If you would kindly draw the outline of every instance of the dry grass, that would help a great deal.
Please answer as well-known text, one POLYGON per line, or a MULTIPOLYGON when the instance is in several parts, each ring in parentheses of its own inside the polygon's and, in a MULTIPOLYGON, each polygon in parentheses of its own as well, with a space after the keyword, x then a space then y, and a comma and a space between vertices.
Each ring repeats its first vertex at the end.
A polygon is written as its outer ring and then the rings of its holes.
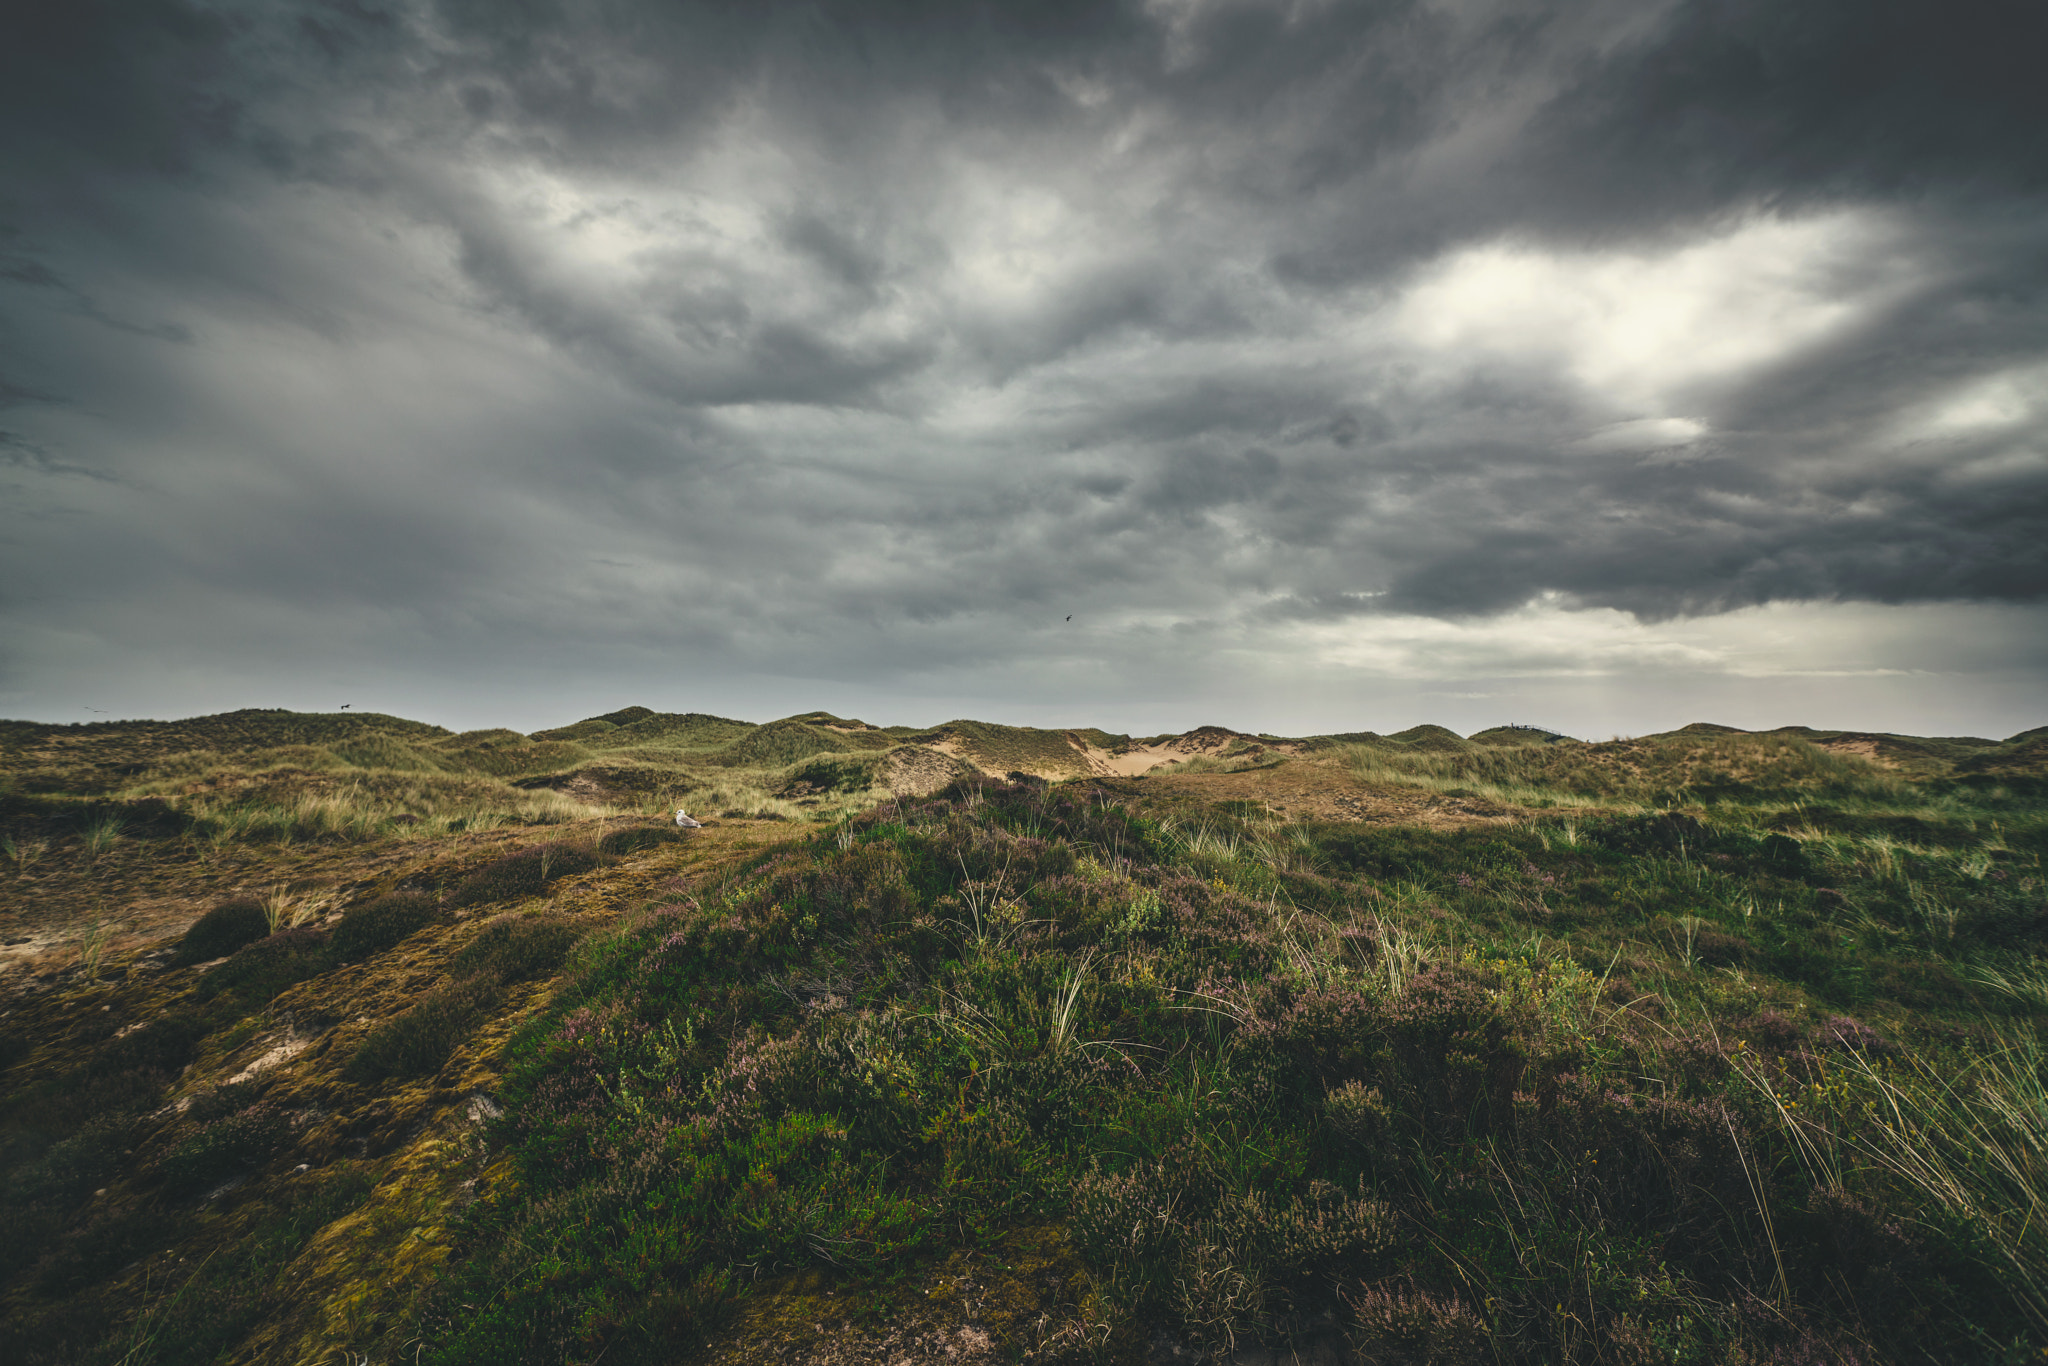
POLYGON ((1988 1044, 1967 1057, 1908 1055, 1878 1058, 1857 1050, 1845 1051, 1816 1081, 1795 1087, 1751 1057, 1739 1068, 1793 1140, 1816 1181, 1837 1188, 1895 1187, 1916 1196, 1929 1216, 1943 1215, 1980 1236, 2001 1266, 2001 1280, 2037 1331, 2048 1333, 2048 1167, 2041 1158, 2048 1150, 2048 1055, 2031 1027, 2016 1025, 1991 1030, 1988 1044))
POLYGON ((1896 804, 1914 792, 1910 779, 1855 753, 1834 752, 1791 734, 1681 734, 1589 744, 1574 741, 1508 746, 1437 741, 1425 750, 1386 740, 1338 746, 1337 753, 1360 778, 1370 782, 1473 794, 1516 806, 1664 807, 1736 802, 1778 804, 1803 797, 1831 802, 1896 804))

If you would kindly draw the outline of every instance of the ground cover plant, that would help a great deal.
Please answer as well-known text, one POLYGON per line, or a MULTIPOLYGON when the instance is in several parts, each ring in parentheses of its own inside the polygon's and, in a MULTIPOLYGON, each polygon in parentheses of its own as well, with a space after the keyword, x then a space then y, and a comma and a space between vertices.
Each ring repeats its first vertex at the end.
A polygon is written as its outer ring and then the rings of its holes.
POLYGON ((1981 846, 1901 856, 1894 845, 1814 842, 1672 816, 1458 834, 1297 832, 1163 829, 1077 791, 964 785, 926 803, 897 804, 755 867, 707 896, 658 905, 600 944, 521 1047, 506 1096, 517 1179, 470 1215, 474 1254, 450 1288, 433 1361, 664 1359, 694 1333, 712 1334, 753 1276, 824 1264, 874 1285, 959 1240, 998 1241, 1007 1226, 1062 1218, 1092 1279, 1062 1338, 1032 1347, 1118 1356, 1159 1323, 1209 1349, 1342 1339, 1372 1360, 2002 1360, 2040 1334, 2039 1234, 2019 1224, 2041 1187, 2021 1153, 2041 1132, 2039 1059, 2025 1002, 1981 1006, 1955 978, 1951 1005, 1997 1023, 1959 1035, 1892 1022, 1897 1039, 1843 1012, 1880 1006, 1870 961, 2001 943, 2014 916, 2040 949, 2039 845, 2004 852, 2026 875, 1986 881, 1981 846), (1975 1122, 2002 1126, 2007 1166, 1994 1178, 1967 1169, 1975 1122), (1782 970, 1810 1008, 1790 1015, 1739 964, 1782 970), (1931 930, 1916 906, 1937 895, 1954 913, 1931 930), (1918 1146, 1930 1123, 1955 1154, 1918 1146))
POLYGON ((1208 732, 1150 740, 968 724, 887 731, 817 712, 766 727, 634 708, 534 736, 262 712, 175 726, 0 728, 1 887, 0 1208, 0 1357, 19 1362, 440 1361, 1233 1360, 1715 1362, 2033 1361, 2048 1344, 2048 1226, 2041 1205, 2048 930, 2039 733, 1998 742, 1710 728, 1590 745, 1523 728, 1289 739, 1208 732), (224 822, 219 813, 332 799, 369 819, 224 822), (1151 773, 1073 776, 1083 751, 1153 750, 1151 773), (449 806, 376 806, 399 782, 451 782, 449 806), (686 837, 667 821, 668 783, 713 822, 686 837), (744 780, 765 804, 732 818, 704 800, 744 780))

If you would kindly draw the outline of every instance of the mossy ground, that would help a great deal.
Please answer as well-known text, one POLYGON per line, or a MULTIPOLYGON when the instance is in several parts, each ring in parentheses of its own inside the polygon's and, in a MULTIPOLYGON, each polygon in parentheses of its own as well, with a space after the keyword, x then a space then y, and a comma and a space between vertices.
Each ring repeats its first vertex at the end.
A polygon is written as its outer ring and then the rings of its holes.
MULTIPOLYGON (((916 739, 818 714, 768 728, 632 709, 537 737, 262 713, 176 728, 10 731, 5 922, 12 964, 0 982, 0 1166, 11 1238, 0 1256, 0 1357, 27 1362, 1155 1360, 1773 1362, 2034 1360, 2048 1337, 2048 1222, 2030 1219, 2048 1116, 2036 1031, 2048 1006, 2039 736, 2003 743, 1711 730, 1592 746, 1532 734, 1234 738, 1206 770, 1018 784, 977 779, 920 799, 849 786, 916 739), (711 754, 772 760, 795 821, 727 818, 685 839, 650 815, 663 782, 731 781, 711 754), (203 911, 238 896, 262 905, 279 930, 216 962, 172 951, 203 911), (567 806, 537 778, 617 792, 646 781, 643 807, 567 806), (353 783, 356 820, 292 796, 353 783), (456 784, 401 789, 407 771, 456 784)), ((992 763, 1078 753, 1063 733, 952 725, 992 763)))

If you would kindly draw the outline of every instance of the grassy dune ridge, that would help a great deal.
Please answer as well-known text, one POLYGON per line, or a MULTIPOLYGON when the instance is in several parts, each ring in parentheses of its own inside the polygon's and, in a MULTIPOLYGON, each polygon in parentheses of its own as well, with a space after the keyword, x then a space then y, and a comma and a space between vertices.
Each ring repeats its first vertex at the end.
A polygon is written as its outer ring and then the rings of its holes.
POLYGON ((6 963, 0 982, 0 1197, 14 1236, 0 1252, 0 1354, 19 1362, 1149 1360, 1456 1362, 2022 1361, 2048 1348, 2048 1218, 2038 1218, 2048 1098, 2039 1031, 2048 1002, 2043 732, 1997 741, 1705 727, 1594 745, 1521 728, 1288 738, 1215 731, 1148 739, 955 722, 924 732, 810 714, 764 725, 631 708, 546 733, 453 733, 392 718, 249 712, 191 722, 0 728, 6 963), (1161 756, 1145 777, 1084 770, 1122 752, 1161 756), (664 820, 679 803, 714 822, 686 838, 664 820))

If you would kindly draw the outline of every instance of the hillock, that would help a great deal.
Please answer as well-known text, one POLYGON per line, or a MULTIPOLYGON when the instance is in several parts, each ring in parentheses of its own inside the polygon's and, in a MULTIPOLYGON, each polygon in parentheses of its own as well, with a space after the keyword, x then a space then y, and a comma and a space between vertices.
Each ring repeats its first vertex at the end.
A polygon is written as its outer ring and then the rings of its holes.
POLYGON ((27 1363, 382 1360, 430 1362, 1249 1361, 2008 1363, 2048 1348, 2048 1237, 2039 1154, 2048 1138, 2048 873, 2040 733, 2000 741, 1710 726, 1594 744, 1526 727, 1287 738, 1214 729, 1149 739, 960 722, 899 733, 816 712, 763 726, 630 708, 536 736, 260 713, 125 728, 6 727, 0 988, 0 1358, 27 1363), (668 817, 685 802, 708 823, 684 833, 668 817))

